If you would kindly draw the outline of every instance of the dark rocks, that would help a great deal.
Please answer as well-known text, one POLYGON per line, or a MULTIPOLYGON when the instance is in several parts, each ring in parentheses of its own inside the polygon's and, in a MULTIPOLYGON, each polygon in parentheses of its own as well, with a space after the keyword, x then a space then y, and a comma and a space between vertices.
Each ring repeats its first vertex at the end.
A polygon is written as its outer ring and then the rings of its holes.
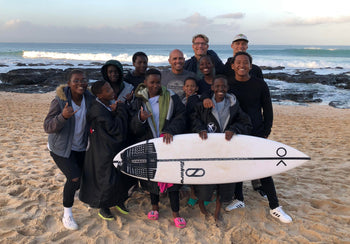
POLYGON ((44 82, 49 78, 56 77, 60 74, 62 74, 62 70, 48 69, 16 69, 3 74, 0 74, 0 79, 2 82, 7 83, 14 85, 26 85, 39 84, 44 82))
POLYGON ((149 68, 153 68, 157 69, 161 71, 170 69, 172 67, 169 65, 165 65, 167 66, 149 66, 149 68))
POLYGON ((326 85, 330 85, 345 89, 350 89, 350 77, 347 73, 335 74, 319 75, 312 71, 298 71, 294 74, 289 74, 281 72, 271 73, 266 73, 264 74, 264 78, 268 79, 286 81, 286 82, 295 83, 318 83, 326 85))
POLYGON ((263 70, 282 70, 286 68, 283 66, 278 66, 274 67, 268 66, 258 66, 263 70))
MULTIPOLYGON (((0 85, 0 90, 4 91, 19 92, 31 93, 32 92, 48 92, 54 90, 59 85, 67 82, 67 74, 74 68, 62 69, 40 69, 24 68, 22 69, 18 69, 12 70, 6 73, 0 73, 0 80, 3 82, 0 85)), ((103 79, 100 68, 79 68, 86 72, 87 77, 91 80, 98 80, 103 79)), ((124 69, 125 73, 131 69, 124 69)))
MULTIPOLYGON (((4 83, 12 85, 31 85, 38 84, 53 85, 55 86, 66 82, 66 75, 74 68, 64 69, 66 70, 58 69, 26 69, 18 69, 12 70, 6 73, 0 73, 0 80, 4 83)), ((89 78, 95 80, 102 79, 100 69, 89 68, 84 70, 89 78)))
POLYGON ((329 106, 336 107, 334 108, 348 109, 350 108, 348 104, 344 101, 331 101, 329 104, 329 106))
POLYGON ((46 66, 46 64, 40 63, 29 63, 28 66, 46 66))
POLYGON ((314 98, 317 93, 317 91, 297 91, 293 90, 285 91, 281 92, 280 90, 276 89, 271 89, 271 98, 275 101, 282 101, 287 100, 292 101, 298 103, 320 103, 323 101, 322 100, 318 98, 314 98))

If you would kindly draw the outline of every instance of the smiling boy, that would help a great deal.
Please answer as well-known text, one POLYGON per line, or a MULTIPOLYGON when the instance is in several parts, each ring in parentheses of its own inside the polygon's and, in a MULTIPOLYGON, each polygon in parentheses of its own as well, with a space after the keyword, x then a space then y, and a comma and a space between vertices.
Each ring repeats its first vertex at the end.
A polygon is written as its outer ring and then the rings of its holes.
MULTIPOLYGON (((252 57, 247 53, 243 51, 236 53, 231 62, 231 67, 234 72, 233 82, 231 83, 229 92, 232 92, 237 98, 243 111, 245 111, 249 116, 252 122, 253 128, 251 132, 252 136, 267 138, 271 132, 273 121, 273 112, 271 99, 269 89, 265 81, 262 79, 250 75, 250 71, 252 67, 252 57)), ((267 177, 260 180, 263 192, 266 194, 269 202, 270 212, 271 215, 284 223, 288 223, 292 222, 292 218, 284 212, 279 203, 274 183, 272 177, 267 177)), ((240 182, 236 184, 235 195, 235 199, 226 207, 226 211, 230 211, 237 208, 243 208, 245 207, 242 189, 242 183, 240 182)))
MULTIPOLYGON (((161 74, 159 70, 155 69, 150 69, 146 71, 144 84, 140 84, 135 91, 135 98, 131 104, 130 109, 131 116, 130 129, 130 136, 135 139, 135 143, 154 138, 163 137, 163 142, 168 144, 172 142, 174 135, 183 133, 186 128, 185 108, 177 94, 161 85, 161 74)), ((169 197, 175 225, 179 228, 184 228, 187 222, 180 216, 179 211, 180 207, 179 202, 179 190, 181 185, 174 185, 167 189, 169 197)), ((152 209, 147 215, 150 220, 157 220, 159 213, 159 188, 157 182, 145 181, 140 181, 143 188, 150 192, 152 209)))
MULTIPOLYGON (((213 108, 205 108, 202 103, 198 103, 195 108, 195 112, 191 114, 192 126, 192 132, 199 133, 199 136, 204 140, 208 139, 207 133, 225 133, 225 139, 229 141, 236 134, 249 134, 252 127, 250 120, 247 114, 243 112, 238 103, 235 96, 227 93, 228 90, 227 79, 224 75, 219 75, 214 78, 212 89, 214 94, 211 101, 215 104, 213 108)), ((210 201, 214 190, 217 190, 216 210, 214 216, 217 223, 220 219, 220 210, 222 202, 229 202, 234 195, 235 183, 230 184, 206 185, 195 185, 194 188, 195 194, 198 199, 199 206, 201 213, 207 216, 208 213, 204 205, 204 201, 210 201)))

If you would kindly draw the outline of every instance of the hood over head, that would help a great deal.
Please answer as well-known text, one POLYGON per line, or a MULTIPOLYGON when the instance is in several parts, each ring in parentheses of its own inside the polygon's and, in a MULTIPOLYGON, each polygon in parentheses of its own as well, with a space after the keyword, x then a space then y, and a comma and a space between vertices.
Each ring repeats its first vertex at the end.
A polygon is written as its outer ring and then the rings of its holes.
POLYGON ((113 65, 117 67, 119 74, 118 83, 121 83, 123 80, 123 69, 122 65, 119 61, 115 60, 109 60, 102 66, 101 71, 103 77, 106 81, 110 82, 110 81, 107 74, 107 68, 109 65, 113 65))

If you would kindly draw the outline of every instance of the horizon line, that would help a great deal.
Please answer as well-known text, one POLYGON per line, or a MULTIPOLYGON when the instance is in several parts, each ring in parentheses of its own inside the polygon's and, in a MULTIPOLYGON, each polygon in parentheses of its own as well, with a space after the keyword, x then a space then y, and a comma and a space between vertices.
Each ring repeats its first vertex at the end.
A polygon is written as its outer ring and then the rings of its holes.
MULTIPOLYGON (((180 43, 166 43, 168 44, 162 43, 157 43, 159 44, 151 43, 117 43, 105 42, 107 43, 101 42, 50 42, 30 41, 25 42, 23 41, 0 41, 0 44, 22 44, 26 43, 35 44, 97 44, 102 45, 100 44, 111 45, 180 45, 184 46, 193 45, 190 43, 186 44, 180 43)), ((350 45, 346 45, 328 44, 327 45, 323 44, 262 44, 257 43, 248 45, 252 46, 260 45, 265 46, 331 46, 346 47, 350 46, 350 45)), ((230 43, 209 43, 209 45, 226 45, 230 46, 232 44, 230 43)))

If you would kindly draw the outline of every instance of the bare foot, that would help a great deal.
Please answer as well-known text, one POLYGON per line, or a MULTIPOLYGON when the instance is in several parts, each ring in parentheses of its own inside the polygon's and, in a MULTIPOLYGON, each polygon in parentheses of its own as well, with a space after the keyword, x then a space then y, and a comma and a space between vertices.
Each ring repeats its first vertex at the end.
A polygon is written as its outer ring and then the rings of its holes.
POLYGON ((198 200, 198 204, 200 209, 200 212, 205 215, 208 215, 209 214, 205 207, 204 202, 203 200, 198 200))
POLYGON ((220 214, 218 217, 215 217, 215 222, 217 227, 219 228, 224 226, 224 222, 222 217, 221 216, 220 214))

